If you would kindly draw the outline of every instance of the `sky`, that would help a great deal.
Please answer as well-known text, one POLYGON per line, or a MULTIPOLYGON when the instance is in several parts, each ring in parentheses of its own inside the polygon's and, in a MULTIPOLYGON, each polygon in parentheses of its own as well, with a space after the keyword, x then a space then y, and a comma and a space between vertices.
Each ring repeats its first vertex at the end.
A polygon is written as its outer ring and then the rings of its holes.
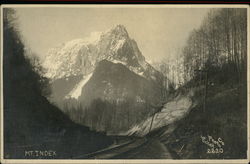
POLYGON ((131 38, 135 39, 139 48, 148 61, 159 61, 172 55, 184 45, 190 32, 194 29, 199 27, 204 17, 209 10, 206 8, 161 8, 157 7, 153 8, 143 7, 145 8, 137 7, 130 8, 128 7, 121 7, 117 8, 111 7, 105 7, 101 6, 101 7, 62 8, 62 7, 19 8, 16 9, 18 18, 19 29, 27 46, 36 54, 43 59, 50 48, 56 47, 62 43, 89 36, 91 32, 96 32, 106 31, 117 24, 121 24, 125 26, 131 38))

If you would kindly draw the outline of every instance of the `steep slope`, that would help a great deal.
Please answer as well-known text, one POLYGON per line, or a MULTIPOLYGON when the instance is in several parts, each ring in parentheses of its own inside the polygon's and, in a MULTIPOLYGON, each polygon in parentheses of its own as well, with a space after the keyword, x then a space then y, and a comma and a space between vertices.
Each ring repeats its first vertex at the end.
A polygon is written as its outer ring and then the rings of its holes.
MULTIPOLYGON (((247 86, 246 75, 240 87, 235 80, 230 76, 222 83, 220 79, 222 73, 218 71, 216 74, 210 74, 210 79, 216 84, 207 86, 207 92, 206 105, 204 110, 204 86, 200 86, 196 92, 194 97, 197 101, 197 105, 191 109, 190 113, 183 119, 176 123, 176 127, 172 133, 167 137, 163 141, 170 150, 175 153, 177 158, 184 159, 245 159, 247 156, 247 86), (225 144, 219 146, 211 140, 221 141, 225 144), (207 143, 212 145, 205 144, 207 143)), ((194 85, 185 89, 187 90, 194 87, 195 83, 191 83, 194 85)))
POLYGON ((157 99, 159 101, 158 97, 160 97, 160 87, 154 83, 130 71, 123 65, 119 63, 115 64, 106 60, 102 60, 104 61, 99 62, 92 76, 89 80, 85 85, 79 98, 79 100, 88 104, 91 100, 99 98, 110 101, 124 101, 129 98, 134 99, 139 102, 143 102, 147 101, 156 103, 157 99))
MULTIPOLYGON (((4 112, 5 116, 4 123, 4 138, 5 144, 4 146, 5 158, 11 159, 40 158, 60 158, 69 159, 95 151, 99 150, 112 144, 112 139, 103 134, 91 131, 85 126, 80 125, 73 122, 57 108, 49 103, 44 97, 36 97, 26 94, 10 98, 5 101, 4 112), (56 152, 56 156, 45 156, 25 155, 24 152, 30 150, 39 150, 37 151, 51 150, 56 152), (22 97, 34 97, 26 99, 22 97)), ((5 93, 10 92, 7 87, 5 93)))
POLYGON ((46 88, 46 83, 42 83, 46 81, 36 72, 34 67, 31 63, 25 56, 25 47, 22 42, 16 29, 13 22, 9 23, 8 19, 13 17, 7 15, 9 10, 5 9, 4 11, 3 46, 3 100, 4 130, 4 152, 3 156, 7 159, 48 158, 64 158, 68 159, 76 156, 85 154, 105 147, 112 143, 111 139, 103 134, 90 131, 89 128, 74 123, 56 107, 50 104, 48 100, 43 96, 43 92, 46 88), (46 156, 42 155, 38 156, 25 154, 25 151, 36 151, 40 151, 51 150, 56 152, 56 154, 52 156, 46 156))
MULTIPOLYGON (((186 116, 189 112, 191 108, 195 106, 194 101, 193 103, 192 97, 193 93, 191 91, 190 93, 183 95, 179 95, 175 97, 165 104, 164 105, 162 109, 154 115, 153 115, 142 121, 138 124, 134 126, 126 132, 121 134, 126 135, 132 135, 139 136, 141 137, 146 135, 150 132, 155 131, 163 127, 169 126, 173 125, 173 124, 186 116)), ((169 128, 165 133, 170 134, 174 128, 173 129, 169 128)))

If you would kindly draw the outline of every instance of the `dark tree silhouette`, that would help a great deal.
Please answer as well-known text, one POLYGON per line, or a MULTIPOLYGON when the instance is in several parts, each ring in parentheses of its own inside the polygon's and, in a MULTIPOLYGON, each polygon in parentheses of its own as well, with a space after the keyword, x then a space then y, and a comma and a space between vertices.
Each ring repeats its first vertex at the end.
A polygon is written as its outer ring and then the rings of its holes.
POLYGON ((31 65, 35 62, 31 60, 26 56, 25 45, 24 45, 17 27, 16 21, 15 10, 4 8, 3 13, 4 22, 3 27, 3 71, 4 115, 4 158, 51 158, 48 156, 39 157, 31 156, 24 156, 24 150, 53 150, 57 152, 57 156, 53 157, 52 158, 73 158, 80 155, 83 157, 85 153, 97 150, 111 144, 111 140, 103 134, 92 132, 87 128, 74 123, 56 107, 50 104, 44 96, 49 93, 48 90, 47 80, 38 73, 40 70, 38 65, 31 65))

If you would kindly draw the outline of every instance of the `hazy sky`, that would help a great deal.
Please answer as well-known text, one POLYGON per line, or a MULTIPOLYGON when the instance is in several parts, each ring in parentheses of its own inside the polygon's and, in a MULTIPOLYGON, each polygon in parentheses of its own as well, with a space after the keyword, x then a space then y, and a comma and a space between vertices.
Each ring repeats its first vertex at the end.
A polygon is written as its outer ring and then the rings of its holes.
POLYGON ((56 46, 64 42, 88 36, 91 32, 100 31, 105 31, 117 24, 123 24, 126 28, 131 38, 134 38, 137 42, 140 49, 147 60, 152 60, 157 61, 172 54, 179 47, 183 46, 191 30, 199 27, 203 18, 208 11, 208 9, 202 8, 127 8, 109 8, 105 7, 99 8, 51 8, 17 8, 17 13, 19 20, 19 27, 26 43, 31 50, 43 58, 48 50, 48 49, 56 46))

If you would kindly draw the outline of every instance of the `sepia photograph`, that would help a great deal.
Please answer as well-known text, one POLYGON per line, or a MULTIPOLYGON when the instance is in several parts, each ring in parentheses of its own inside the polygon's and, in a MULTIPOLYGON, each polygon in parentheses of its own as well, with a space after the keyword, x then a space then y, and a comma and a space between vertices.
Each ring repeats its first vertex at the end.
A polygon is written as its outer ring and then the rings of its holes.
POLYGON ((238 161, 245 162, 249 161, 248 120, 248 58, 249 6, 242 5, 221 6, 217 5, 81 5, 2 5, 1 9, 1 134, 1 162, 35 161, 60 161, 101 162, 107 160, 111 163, 117 160, 125 162, 135 160, 147 163, 160 160, 164 163, 183 160, 214 161, 238 161))

